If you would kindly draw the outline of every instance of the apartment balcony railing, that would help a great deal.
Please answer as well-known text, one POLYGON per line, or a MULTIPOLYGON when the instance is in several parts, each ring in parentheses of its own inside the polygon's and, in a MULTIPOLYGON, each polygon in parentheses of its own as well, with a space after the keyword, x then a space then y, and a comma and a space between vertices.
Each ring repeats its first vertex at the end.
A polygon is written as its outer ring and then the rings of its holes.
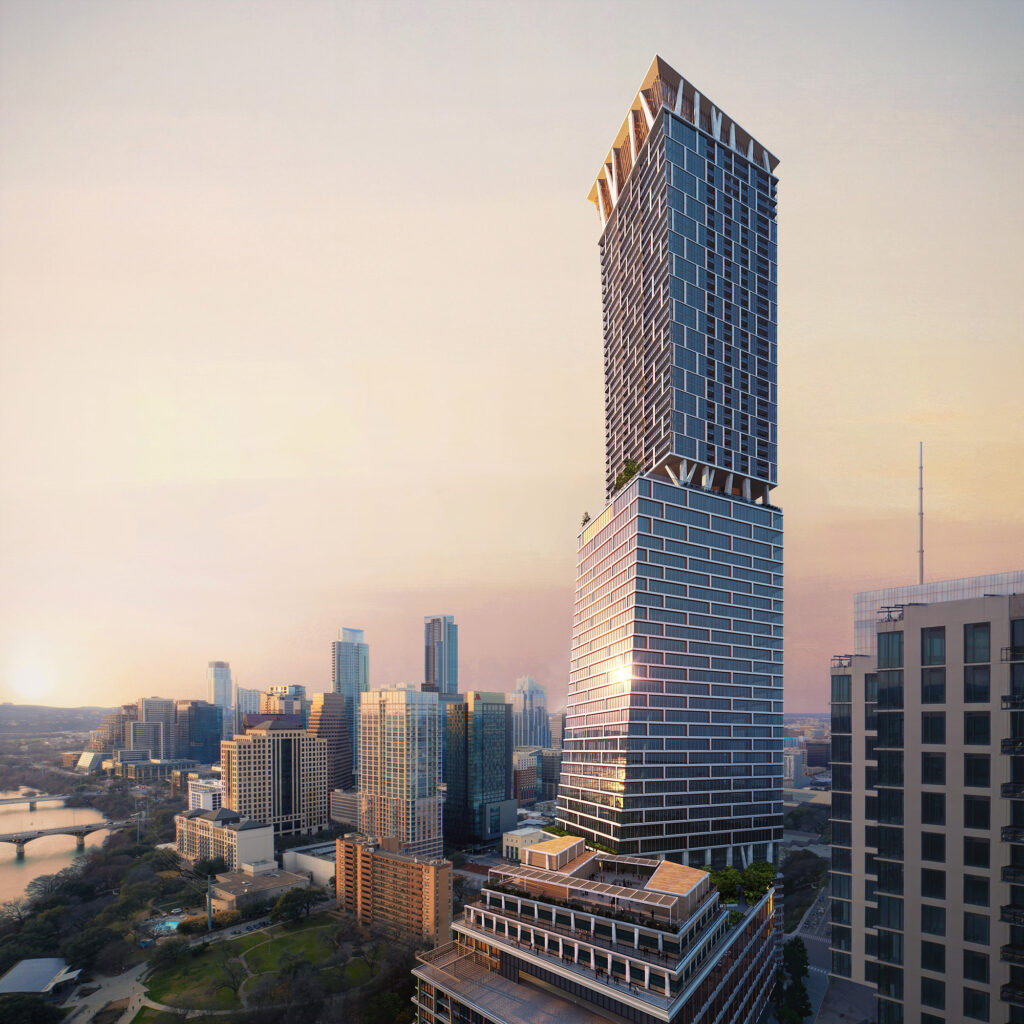
POLYGON ((1012 781, 1001 784, 1001 796, 1008 798, 1015 798, 1024 797, 1024 782, 1016 782, 1012 781))
POLYGON ((1024 737, 1020 738, 1006 738, 1001 740, 1001 751, 1005 754, 1009 754, 1024 753, 1024 737))
POLYGON ((1000 947, 1000 959, 1005 962, 1017 965, 1024 965, 1024 946, 1008 944, 1000 947))
POLYGON ((1020 826, 1004 826, 1001 830, 1001 838, 1003 842, 1020 843, 1024 843, 1024 827, 1020 826))
POLYGON ((1000 997, 1002 1001, 1018 1007, 1024 1007, 1024 986, 1012 984, 1004 984, 1000 990, 1000 997))
POLYGON ((1000 921, 1014 925, 1024 925, 1024 906, 1010 905, 1003 905, 1000 911, 1000 921))
POLYGON ((1024 709, 1024 694, 1004 694, 1001 698, 1002 708, 1005 710, 1024 709))
POLYGON ((1005 662, 1011 662, 1024 661, 1024 647, 1015 646, 1001 647, 1000 661, 1005 662))
POLYGON ((1001 881, 1012 884, 1024 884, 1024 866, 1006 865, 1001 868, 1001 881))

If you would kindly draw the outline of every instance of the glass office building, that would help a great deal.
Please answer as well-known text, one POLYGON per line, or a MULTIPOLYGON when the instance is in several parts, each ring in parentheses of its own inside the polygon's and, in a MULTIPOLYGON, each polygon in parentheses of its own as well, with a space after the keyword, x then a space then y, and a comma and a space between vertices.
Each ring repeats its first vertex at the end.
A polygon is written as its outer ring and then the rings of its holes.
POLYGON ((433 615, 424 617, 424 677, 426 689, 444 694, 454 694, 458 692, 458 627, 452 615, 433 615))
POLYGON ((332 642, 332 691, 344 695, 346 703, 346 715, 352 749, 353 770, 357 775, 359 763, 359 714, 361 694, 369 690, 369 650, 363 630, 348 628, 341 628, 338 640, 332 642))
POLYGON ((773 859, 781 835, 782 739, 782 512, 769 502, 777 477, 776 157, 659 58, 654 59, 589 195, 601 215, 608 505, 580 534, 571 667, 559 795, 559 822, 567 829, 629 855, 663 854, 698 866, 773 859))

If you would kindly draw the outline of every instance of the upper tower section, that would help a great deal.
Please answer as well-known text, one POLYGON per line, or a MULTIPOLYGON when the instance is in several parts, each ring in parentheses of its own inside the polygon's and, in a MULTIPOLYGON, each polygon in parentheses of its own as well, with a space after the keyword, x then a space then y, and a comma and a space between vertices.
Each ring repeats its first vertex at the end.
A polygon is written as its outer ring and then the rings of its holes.
POLYGON ((660 475, 671 480, 765 503, 777 481, 777 304, 776 157, 657 56, 631 105, 589 194, 602 220, 601 254, 605 372, 607 489, 610 498, 631 470, 660 475))

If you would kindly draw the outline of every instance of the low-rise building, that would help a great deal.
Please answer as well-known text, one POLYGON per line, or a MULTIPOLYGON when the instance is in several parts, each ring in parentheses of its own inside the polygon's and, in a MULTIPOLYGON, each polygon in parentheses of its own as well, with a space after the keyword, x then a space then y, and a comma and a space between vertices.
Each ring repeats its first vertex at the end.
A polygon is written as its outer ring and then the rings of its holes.
POLYGON ((286 871, 308 874, 314 886, 334 889, 336 875, 336 843, 332 841, 286 850, 282 856, 282 865, 286 871))
POLYGON ((310 882, 308 876, 280 870, 270 870, 261 872, 235 871, 218 874, 211 890, 211 901, 215 911, 241 910, 254 904, 275 901, 284 893, 296 888, 309 888, 310 882))
POLYGON ((523 853, 527 847, 543 842, 551 838, 550 834, 546 833, 541 828, 531 827, 524 827, 505 832, 502 838, 502 855, 507 859, 521 862, 523 853))
POLYGON ((336 906, 353 913, 364 927, 380 921, 435 945, 449 941, 452 915, 452 865, 450 861, 404 853, 395 838, 375 840, 352 832, 336 842, 336 906))
POLYGON ((359 808, 359 791, 355 789, 349 790, 336 789, 330 792, 330 820, 335 823, 356 826, 358 822, 359 808))
POLYGON ((238 870, 244 865, 263 864, 274 860, 274 831, 271 825, 256 822, 226 808, 215 810, 190 810, 175 816, 176 850, 183 859, 193 862, 221 857, 232 870, 238 870))
POLYGON ((218 810, 222 805, 222 783, 220 779, 208 778, 188 778, 188 804, 190 810, 218 810))

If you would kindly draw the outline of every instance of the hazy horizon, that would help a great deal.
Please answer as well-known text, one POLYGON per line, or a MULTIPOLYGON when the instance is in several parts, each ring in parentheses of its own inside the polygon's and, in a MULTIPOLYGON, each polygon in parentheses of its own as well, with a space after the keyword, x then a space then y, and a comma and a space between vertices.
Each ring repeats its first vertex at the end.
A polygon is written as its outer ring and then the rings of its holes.
POLYGON ((561 2, 491 4, 6 2, 0 2, 0 684, 0 701, 111 707, 147 694, 203 698, 207 661, 227 660, 242 687, 300 681, 316 692, 330 686, 330 644, 342 625, 366 630, 372 687, 423 678, 422 616, 450 612, 460 625, 460 689, 510 690, 517 675, 534 675, 555 709, 565 704, 578 523, 604 506, 603 363, 597 217, 585 196, 653 54, 658 53, 779 156, 779 483, 771 499, 785 511, 786 712, 826 708, 829 656, 851 650, 853 593, 917 579, 917 441, 925 441, 926 580, 1024 568, 1024 477, 1012 470, 1023 450, 1020 254, 1024 6, 994 3, 720 4, 561 2))

